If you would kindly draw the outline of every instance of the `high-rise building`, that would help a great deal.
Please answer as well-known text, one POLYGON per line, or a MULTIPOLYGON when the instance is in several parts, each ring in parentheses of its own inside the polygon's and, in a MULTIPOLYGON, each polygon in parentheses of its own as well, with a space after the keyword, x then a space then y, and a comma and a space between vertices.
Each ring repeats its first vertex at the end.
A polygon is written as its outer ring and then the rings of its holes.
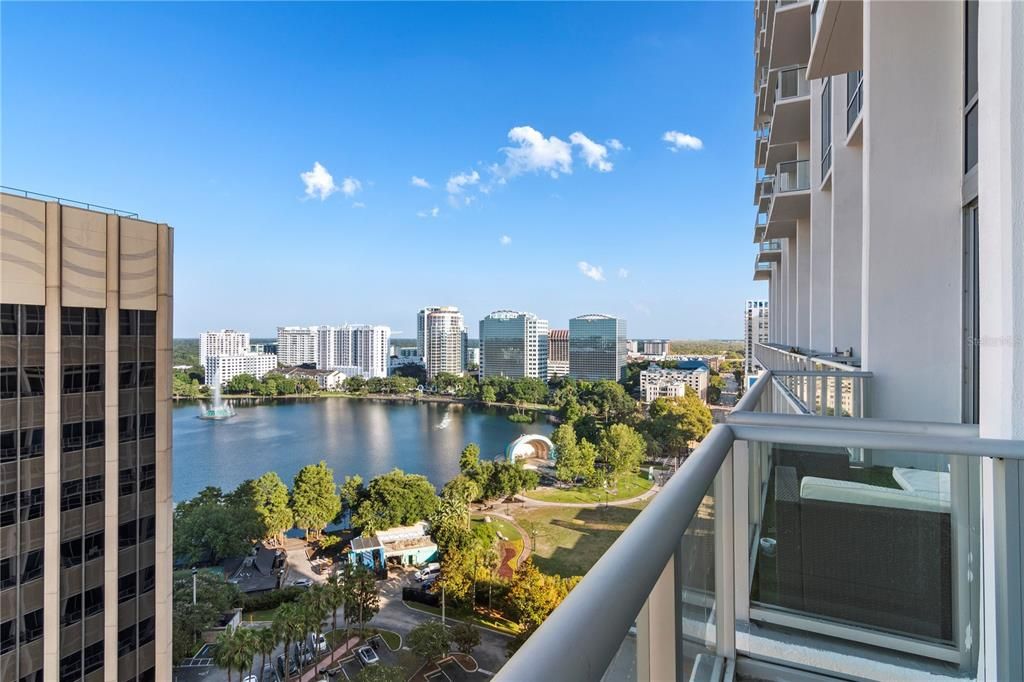
POLYGON ((602 314, 587 314, 570 319, 569 334, 569 375, 574 378, 588 380, 607 380, 618 381, 623 378, 627 352, 626 320, 602 314))
POLYGON ((200 334, 199 341, 199 350, 200 364, 206 369, 206 358, 215 355, 238 355, 250 352, 250 333, 223 329, 216 331, 207 331, 200 334))
POLYGON ((304 364, 318 364, 321 334, 321 327, 313 326, 284 326, 277 329, 277 353, 279 363, 284 366, 292 366, 304 364))
POLYGON ((755 344, 768 342, 769 336, 769 321, 768 302, 764 300, 746 300, 744 323, 744 374, 748 377, 752 377, 760 368, 754 355, 755 344))
POLYGON ((442 372, 460 374, 464 373, 467 359, 467 336, 463 316, 456 307, 449 306, 435 307, 423 308, 418 314, 417 329, 417 348, 422 354, 429 379, 442 372))
POLYGON ((765 370, 571 593, 495 676, 495 681, 618 676, 624 662, 641 679, 734 679, 1024 680, 1024 142, 1024 2, 757 1, 753 3, 754 115, 756 280, 767 282, 769 340, 753 343, 752 355, 765 370))
POLYGON ((371 325, 357 324, 338 327, 328 326, 318 326, 318 347, 317 368, 322 369, 345 368, 355 367, 359 368, 359 374, 365 378, 382 378, 387 376, 389 363, 390 341, 390 328, 382 325, 371 325))
POLYGON ((546 380, 548 372, 548 322, 531 313, 503 310, 492 312, 479 322, 481 377, 499 376, 513 378, 535 377, 546 380))
POLYGON ((569 329, 550 329, 549 334, 548 359, 548 378, 551 379, 557 376, 567 376, 569 373, 569 329))
POLYGON ((230 382, 235 376, 246 374, 260 380, 267 374, 277 369, 278 361, 276 354, 264 353, 245 352, 232 355, 226 354, 208 356, 205 368, 205 381, 208 386, 219 385, 223 386, 230 382))
POLYGON ((709 379, 709 370, 704 364, 691 369, 668 369, 652 364, 649 368, 641 371, 639 386, 643 401, 649 403, 660 397, 676 398, 684 396, 687 387, 692 388, 703 401, 707 402, 707 391, 709 379))
POLYGON ((2 193, 0 197, 0 654, 0 679, 16 681, 121 679, 147 681, 171 679, 171 573, 173 564, 171 534, 171 409, 173 229, 123 212, 88 210, 61 202, 2 193))

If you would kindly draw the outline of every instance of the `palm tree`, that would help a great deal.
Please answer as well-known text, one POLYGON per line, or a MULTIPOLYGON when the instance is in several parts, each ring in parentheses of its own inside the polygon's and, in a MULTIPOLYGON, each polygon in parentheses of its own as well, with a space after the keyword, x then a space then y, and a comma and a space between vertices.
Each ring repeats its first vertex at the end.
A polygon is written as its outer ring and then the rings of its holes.
POLYGON ((228 678, 228 682, 232 681, 232 672, 234 668, 236 644, 234 633, 231 629, 226 629, 218 635, 216 640, 213 658, 216 665, 227 670, 228 678))
POLYGON ((256 651, 261 655, 260 678, 260 682, 271 682, 263 680, 263 672, 266 666, 267 657, 272 655, 279 641, 277 634, 272 626, 253 631, 256 651))
POLYGON ((284 664, 286 682, 291 679, 291 671, 289 663, 289 652, 292 642, 301 639, 306 633, 304 615, 299 605, 295 603, 285 603, 278 607, 274 620, 274 627, 278 641, 284 641, 285 650, 284 655, 284 664))
POLYGON ((309 633, 322 634, 322 629, 323 621, 330 609, 329 597, 326 586, 322 585, 314 585, 310 589, 304 596, 303 603, 303 610, 306 616, 306 622, 309 633))
MULTIPOLYGON (((337 625, 338 609, 344 606, 346 599, 346 584, 344 579, 335 571, 329 576, 325 585, 325 589, 327 598, 326 601, 332 617, 332 632, 337 632, 337 625)), ((331 663, 334 663, 335 653, 335 647, 331 646, 331 663)))
POLYGON ((257 649, 256 637, 254 631, 248 629, 236 628, 233 633, 234 645, 234 664, 239 672, 239 679, 242 679, 247 669, 251 672, 253 662, 257 649))

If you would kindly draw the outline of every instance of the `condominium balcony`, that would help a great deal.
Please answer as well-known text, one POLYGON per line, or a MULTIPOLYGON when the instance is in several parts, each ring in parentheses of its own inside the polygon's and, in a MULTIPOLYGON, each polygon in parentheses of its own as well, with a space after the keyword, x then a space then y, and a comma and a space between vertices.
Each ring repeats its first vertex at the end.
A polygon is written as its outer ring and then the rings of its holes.
POLYGON ((774 176, 770 175, 766 175, 755 181, 754 198, 754 203, 759 213, 766 213, 770 207, 774 184, 774 176))
POLYGON ((808 78, 817 79, 862 69, 863 25, 863 3, 859 0, 814 0, 811 9, 810 32, 810 51, 808 61, 808 78))
POLYGON ((774 15, 774 22, 771 33, 771 43, 769 65, 771 69, 778 69, 794 64, 806 64, 811 46, 808 28, 811 0, 779 0, 776 4, 774 15))
POLYGON ((757 263, 776 262, 781 261, 781 254, 782 248, 781 241, 773 239, 762 241, 758 246, 757 263))
POLYGON ((775 75, 775 96, 766 161, 770 168, 781 159, 776 158, 781 146, 808 140, 810 135, 810 85, 805 76, 805 66, 791 66, 777 71, 775 75))
POLYGON ((754 281, 766 281, 771 279, 774 265, 770 262, 760 262, 758 256, 755 256, 754 275, 753 277, 754 281))
POLYGON ((795 235, 795 220, 810 218, 810 183, 809 160, 793 160, 779 163, 774 178, 772 198, 768 213, 768 223, 765 236, 770 239, 789 238, 795 235))
MULTIPOLYGON (((1024 441, 978 438, 977 426, 860 418, 844 408, 840 394, 823 387, 822 380, 854 384, 870 380, 870 374, 846 367, 813 370, 768 368, 724 420, 713 429, 671 479, 495 678, 500 681, 629 679, 660 680, 963 679, 978 673, 984 604, 981 599, 981 471, 1001 459, 1024 460, 1024 441), (817 384, 823 412, 793 413, 791 387, 796 379, 817 384)), ((797 360, 764 352, 759 356, 770 364, 797 360)))
POLYGON ((771 127, 770 123, 764 123, 755 130, 755 163, 755 167, 764 168, 767 154, 771 127))
POLYGON ((767 212, 759 212, 755 218, 753 243, 761 243, 764 239, 764 235, 767 224, 767 212))

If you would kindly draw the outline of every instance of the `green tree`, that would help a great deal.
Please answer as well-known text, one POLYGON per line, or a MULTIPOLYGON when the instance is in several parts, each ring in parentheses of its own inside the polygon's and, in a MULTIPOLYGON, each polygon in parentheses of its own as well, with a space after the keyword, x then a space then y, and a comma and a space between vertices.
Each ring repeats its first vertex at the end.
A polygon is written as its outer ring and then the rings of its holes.
POLYGON ((488 385, 484 385, 481 389, 481 399, 483 402, 492 403, 497 401, 497 395, 495 390, 493 386, 488 385))
POLYGON ((652 434, 668 452, 682 453, 688 450, 691 442, 702 440, 710 430, 712 425, 712 417, 709 409, 692 389, 687 387, 685 395, 677 398, 658 398, 651 403, 649 410, 652 434))
POLYGON ((464 474, 459 474, 449 481, 442 489, 441 495, 442 499, 448 498, 452 498, 460 500, 467 505, 471 502, 480 498, 481 490, 478 483, 464 474))
POLYGON ((252 392, 255 387, 260 383, 255 377, 249 374, 240 374, 234 376, 228 382, 224 389, 225 393, 240 394, 246 394, 252 392))
POLYGON ((580 475, 580 454, 575 431, 569 423, 563 423, 552 434, 551 439, 555 446, 556 458, 555 468, 558 479, 565 482, 573 482, 580 475))
POLYGON ((347 378, 344 383, 344 390, 350 393, 359 394, 366 392, 367 387, 367 380, 358 375, 347 378))
POLYGON ((341 505, 333 475, 333 471, 327 467, 326 462, 322 460, 316 465, 307 465, 300 470, 294 480, 292 494, 292 508, 296 525, 306 529, 307 536, 311 530, 318 534, 340 513, 341 505))
POLYGON ((558 576, 551 576, 541 573, 534 565, 531 558, 527 558, 516 570, 510 582, 506 600, 513 617, 522 628, 531 631, 537 628, 557 606, 568 592, 562 584, 562 579, 558 576))
POLYGON ((726 387, 725 379, 716 374, 710 377, 707 392, 708 402, 712 404, 716 404, 720 402, 722 390, 726 387))
POLYGON ((250 489, 250 496, 256 513, 260 520, 262 533, 265 538, 276 537, 281 538, 283 534, 294 526, 294 516, 289 504, 289 495, 287 487, 280 478, 276 472, 267 472, 254 481, 248 481, 242 484, 250 489))
POLYGON ((344 482, 340 488, 340 493, 341 507, 343 512, 350 512, 356 509, 365 495, 365 490, 362 477, 358 474, 351 476, 345 476, 344 482))
POLYGON ((417 625, 408 635, 407 639, 409 647, 414 653, 429 662, 434 662, 448 654, 451 642, 448 630, 439 621, 431 620, 417 625))
POLYGON ((228 583, 218 574, 205 570, 199 570, 195 576, 196 602, 193 606, 193 578, 190 571, 178 571, 173 574, 172 583, 173 608, 172 619, 174 654, 175 660, 179 660, 194 653, 199 643, 201 635, 218 621, 222 613, 228 610, 239 598, 238 588, 228 583))
POLYGON ((599 449, 602 459, 608 464, 610 472, 617 485, 619 476, 626 473, 637 472, 646 454, 647 445, 642 435, 630 426, 623 424, 613 424, 605 432, 602 438, 599 449))
POLYGON ((190 563, 217 562, 225 558, 248 554, 254 540, 260 537, 257 518, 251 506, 241 502, 242 495, 225 495, 218 487, 207 487, 193 498, 178 503, 174 510, 173 521, 174 555, 190 563))
POLYGON ((286 682, 291 679, 290 655, 293 642, 300 641, 306 634, 306 615, 303 611, 303 607, 299 603, 287 602, 278 607, 273 620, 273 627, 277 635, 278 640, 284 642, 284 665, 286 682))
POLYGON ((365 497, 353 516, 352 523, 366 534, 398 526, 409 525, 431 517, 438 503, 436 492, 433 486, 425 476, 413 474, 407 474, 398 468, 390 472, 374 478, 367 487, 365 497))
POLYGON ((469 523, 469 515, 467 503, 458 497, 450 496, 441 498, 433 514, 430 518, 431 534, 443 554, 458 547, 464 547, 468 545, 470 540, 469 523))
POLYGON ((359 624, 360 631, 362 631, 365 623, 370 620, 378 613, 380 606, 379 592, 375 578, 372 572, 364 566, 358 564, 350 571, 346 577, 348 588, 346 592, 345 617, 347 622, 359 624))
POLYGON ((254 638, 254 646, 256 653, 260 655, 261 659, 260 668, 260 682, 273 682, 270 680, 264 680, 262 672, 266 666, 268 657, 272 656, 279 643, 276 632, 272 626, 253 630, 254 638))
POLYGON ((465 654, 471 654, 474 648, 480 644, 481 638, 480 634, 477 628, 468 623, 460 622, 452 626, 450 630, 451 640, 459 651, 465 654))
MULTIPOLYGON (((351 564, 345 563, 345 571, 335 571, 330 574, 324 584, 326 597, 326 602, 329 608, 332 619, 332 631, 338 631, 337 621, 338 615, 337 611, 346 604, 349 587, 347 579, 351 572, 351 564)), ((333 663, 335 656, 335 649, 332 648, 331 660, 333 663)))
POLYGON ((470 443, 462 450, 459 461, 459 468, 462 473, 466 474, 476 468, 479 464, 480 448, 476 443, 470 443))
POLYGON ((474 577, 476 558, 471 550, 454 547, 449 547, 444 554, 441 562, 441 571, 436 582, 435 590, 444 589, 446 599, 461 602, 466 601, 474 581, 474 577))

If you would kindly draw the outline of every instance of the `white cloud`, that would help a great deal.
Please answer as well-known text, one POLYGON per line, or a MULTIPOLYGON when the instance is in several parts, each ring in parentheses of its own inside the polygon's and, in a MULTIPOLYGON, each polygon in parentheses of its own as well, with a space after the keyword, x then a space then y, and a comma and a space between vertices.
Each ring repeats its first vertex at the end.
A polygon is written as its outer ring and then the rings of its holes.
POLYGON ((470 173, 460 173, 449 178, 446 184, 446 189, 449 194, 459 194, 463 192, 466 187, 478 184, 480 179, 479 173, 475 170, 470 173))
POLYGON ((603 270, 600 266, 596 266, 584 261, 578 261, 577 266, 581 273, 585 276, 596 281, 604 281, 605 277, 604 276, 603 270))
POLYGON ((678 131, 673 130, 663 133, 662 140, 670 144, 669 149, 674 152, 676 152, 682 149, 699 150, 703 149, 703 143, 700 138, 678 131))
POLYGON ((629 274, 629 270, 625 268, 621 267, 618 270, 618 277, 622 279, 628 278, 629 274))
POLYGON ((572 173, 572 157, 570 144, 554 136, 545 138, 543 134, 529 126, 517 126, 508 131, 508 139, 517 146, 504 147, 500 150, 506 154, 505 164, 492 166, 492 170, 498 175, 504 177, 511 177, 528 172, 546 172, 552 177, 557 177, 561 173, 568 174, 572 173))
POLYGON ((351 198, 353 196, 362 189, 362 183, 357 179, 351 177, 347 177, 343 180, 340 188, 344 195, 351 198))
POLYGON ((416 176, 412 176, 410 183, 413 186, 423 188, 430 188, 430 184, 426 179, 416 176))
POLYGON ((352 204, 353 209, 354 208, 365 208, 366 204, 364 202, 358 201, 352 204))
POLYGON ((613 170, 613 164, 607 160, 608 152, 607 147, 592 140, 582 133, 577 131, 571 134, 569 138, 573 145, 579 146, 581 154, 589 167, 594 168, 601 172, 609 172, 613 170))
POLYGON ((315 162, 312 170, 300 174, 300 178, 305 185, 305 194, 309 197, 318 197, 322 201, 339 189, 335 184, 332 176, 322 164, 315 162))
POLYGON ((421 218, 426 218, 428 217, 433 218, 437 218, 439 215, 439 207, 436 206, 428 210, 422 210, 417 212, 417 216, 421 218))
POLYGON ((607 140, 605 144, 611 149, 616 151, 620 151, 625 148, 622 142, 616 138, 612 138, 607 140))
POLYGON ((506 235, 502 235, 499 240, 499 241, 502 246, 507 246, 511 244, 512 240, 510 236, 506 235))

